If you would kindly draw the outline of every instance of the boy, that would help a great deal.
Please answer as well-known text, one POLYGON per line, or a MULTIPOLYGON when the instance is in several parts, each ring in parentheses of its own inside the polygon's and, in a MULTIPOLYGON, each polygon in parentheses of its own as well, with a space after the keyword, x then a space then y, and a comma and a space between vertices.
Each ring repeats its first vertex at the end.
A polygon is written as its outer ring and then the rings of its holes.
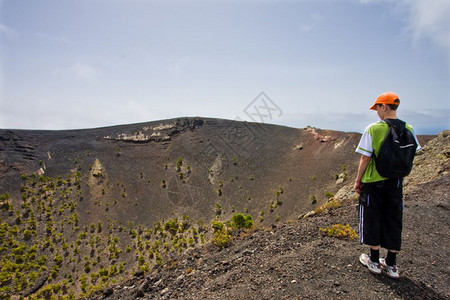
MULTIPOLYGON (((359 230, 360 242, 370 246, 370 255, 363 253, 359 258, 361 263, 368 267, 369 271, 375 274, 381 274, 383 269, 388 276, 395 279, 400 278, 396 264, 396 255, 401 247, 401 240, 403 207, 402 178, 385 178, 378 173, 372 156, 377 155, 381 145, 389 129, 389 125, 383 120, 390 119, 395 123, 403 122, 397 119, 396 111, 400 103, 399 97, 394 92, 385 92, 376 99, 375 104, 370 107, 371 110, 376 110, 380 120, 376 123, 369 125, 365 130, 355 152, 362 154, 360 161, 354 189, 359 195, 359 230), (379 252, 380 247, 388 250, 386 258, 379 258, 379 252)), ((406 124, 406 129, 414 133, 410 125, 406 124)), ((418 146, 416 150, 421 149, 414 134, 418 146)))

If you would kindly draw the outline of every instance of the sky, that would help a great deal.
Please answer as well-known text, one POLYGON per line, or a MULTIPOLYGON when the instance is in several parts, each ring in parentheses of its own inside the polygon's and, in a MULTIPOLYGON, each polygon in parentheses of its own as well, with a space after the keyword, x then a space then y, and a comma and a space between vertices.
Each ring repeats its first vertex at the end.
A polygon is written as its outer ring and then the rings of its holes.
POLYGON ((450 0, 444 0, 228 0, 38 0, 0 0, 0 129, 45 129, 54 130, 92 128, 194 116, 261 122, 300 128, 307 126, 361 133, 367 125, 378 120, 377 113, 368 109, 382 92, 395 91, 401 99, 398 117, 412 124, 417 134, 435 134, 450 127, 450 0))

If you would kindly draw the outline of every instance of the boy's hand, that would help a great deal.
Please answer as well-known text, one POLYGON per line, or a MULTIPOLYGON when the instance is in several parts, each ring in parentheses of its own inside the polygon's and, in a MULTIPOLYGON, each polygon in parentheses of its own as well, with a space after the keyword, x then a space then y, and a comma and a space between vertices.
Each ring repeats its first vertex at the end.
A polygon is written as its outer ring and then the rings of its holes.
POLYGON ((362 182, 360 181, 355 181, 354 189, 357 194, 361 194, 362 190, 362 182))

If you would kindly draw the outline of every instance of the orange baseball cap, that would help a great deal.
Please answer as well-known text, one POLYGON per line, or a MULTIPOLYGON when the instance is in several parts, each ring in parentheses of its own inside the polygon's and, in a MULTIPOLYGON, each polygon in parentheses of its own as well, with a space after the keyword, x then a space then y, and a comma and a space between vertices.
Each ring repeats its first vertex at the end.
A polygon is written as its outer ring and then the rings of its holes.
POLYGON ((379 104, 386 104, 399 105, 400 103, 400 101, 398 96, 396 93, 387 91, 389 92, 385 92, 378 96, 378 97, 375 102, 370 108, 370 110, 376 110, 376 105, 379 104))

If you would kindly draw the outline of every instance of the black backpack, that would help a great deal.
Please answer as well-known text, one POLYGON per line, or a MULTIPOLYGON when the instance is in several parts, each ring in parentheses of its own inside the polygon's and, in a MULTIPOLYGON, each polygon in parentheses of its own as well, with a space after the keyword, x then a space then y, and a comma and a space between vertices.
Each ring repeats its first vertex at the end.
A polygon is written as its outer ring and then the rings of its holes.
POLYGON ((381 176, 389 178, 401 178, 407 176, 410 172, 413 166, 413 162, 417 147, 418 146, 415 138, 411 131, 405 128, 406 123, 398 119, 386 119, 384 120, 389 126, 389 130, 381 145, 377 156, 374 156, 376 169, 381 176))

